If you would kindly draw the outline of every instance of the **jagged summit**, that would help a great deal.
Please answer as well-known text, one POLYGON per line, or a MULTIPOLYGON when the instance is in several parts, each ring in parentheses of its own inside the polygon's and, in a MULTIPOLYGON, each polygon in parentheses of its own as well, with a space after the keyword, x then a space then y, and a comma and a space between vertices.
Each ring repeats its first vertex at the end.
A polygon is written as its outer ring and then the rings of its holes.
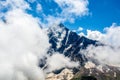
POLYGON ((93 40, 91 40, 83 36, 80 36, 76 33, 72 31, 71 31, 67 28, 61 23, 62 24, 54 25, 48 28, 48 31, 49 41, 51 44, 50 52, 52 53, 52 51, 61 53, 62 54, 63 54, 68 57, 72 59, 70 60, 79 61, 81 65, 85 63, 84 62, 88 61, 87 60, 84 54, 81 54, 80 51, 82 49, 86 49, 88 45, 93 44, 91 45, 96 45, 97 41, 93 40))

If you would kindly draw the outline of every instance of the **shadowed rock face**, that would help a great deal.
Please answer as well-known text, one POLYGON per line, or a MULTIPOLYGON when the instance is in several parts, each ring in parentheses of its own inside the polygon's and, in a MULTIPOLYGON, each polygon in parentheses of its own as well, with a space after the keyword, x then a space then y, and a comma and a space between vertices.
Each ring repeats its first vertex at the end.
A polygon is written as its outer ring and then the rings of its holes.
POLYGON ((55 51, 56 52, 58 52, 65 55, 66 56, 71 58, 71 60, 75 61, 79 61, 81 65, 83 65, 85 61, 86 63, 87 59, 84 54, 81 54, 80 51, 82 49, 86 49, 88 45, 97 45, 96 43, 98 42, 94 40, 91 40, 83 36, 80 36, 74 32, 71 31, 62 24, 58 24, 60 25, 54 25, 48 29, 49 43, 50 41, 51 47, 49 51, 49 53, 51 53, 55 51))
MULTIPOLYGON (((47 31, 49 39, 49 42, 51 45, 50 49, 48 50, 48 54, 52 55, 53 54, 56 52, 61 53, 59 54, 63 54, 67 57, 68 57, 73 61, 78 61, 81 67, 82 66, 83 66, 87 60, 87 59, 83 53, 82 55, 81 51, 80 53, 81 49, 85 49, 88 48, 86 47, 90 45, 94 45, 96 46, 98 42, 94 40, 89 39, 83 36, 80 36, 76 33, 71 31, 62 24, 58 24, 60 25, 54 25, 48 28, 47 31)), ((40 60, 40 63, 42 63, 38 66, 43 67, 44 67, 44 66, 46 63, 46 58, 46 57, 42 59, 44 60, 40 60)), ((47 67, 46 65, 45 69, 47 67)))

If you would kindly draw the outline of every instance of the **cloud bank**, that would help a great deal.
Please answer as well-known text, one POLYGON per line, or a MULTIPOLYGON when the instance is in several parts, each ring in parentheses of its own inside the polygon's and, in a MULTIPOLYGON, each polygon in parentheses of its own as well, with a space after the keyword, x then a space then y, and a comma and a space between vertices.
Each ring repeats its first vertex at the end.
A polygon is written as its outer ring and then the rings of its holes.
MULTIPOLYGON (((48 37, 46 31, 40 27, 40 23, 42 23, 39 18, 35 17, 31 16, 33 15, 28 14, 26 10, 30 10, 32 9, 30 6, 29 2, 32 3, 36 1, 34 0, 29 0, 28 2, 24 0, 4 0, 0 1, 0 80, 45 80, 45 75, 43 74, 46 74, 45 70, 39 67, 40 62, 38 61, 41 59, 45 56, 47 56, 48 57, 47 64, 49 66, 46 70, 51 71, 65 67, 75 67, 79 64, 74 63, 76 62, 71 62, 69 58, 66 57, 61 54, 57 54, 50 56, 47 53, 47 51, 50 46, 48 37), (56 63, 59 65, 54 66, 54 63, 56 63), (58 60, 54 60, 58 57, 60 58, 58 60)), ((42 10, 42 6, 40 4, 36 6, 38 11, 42 10)))
POLYGON ((85 36, 91 39, 96 40, 97 40, 103 43, 104 44, 106 45, 104 46, 96 46, 98 47, 92 46, 92 45, 88 47, 86 51, 85 50, 86 56, 90 57, 88 58, 93 58, 99 61, 100 63, 114 66, 120 67, 120 59, 119 61, 120 55, 120 41, 119 43, 120 39, 120 35, 119 37, 120 33, 120 26, 114 23, 111 25, 113 26, 107 27, 104 29, 105 33, 102 33, 98 31, 87 30, 87 35, 85 36))
POLYGON ((39 59, 40 59, 45 55, 46 55, 47 48, 49 47, 48 38, 44 31, 40 29, 38 22, 38 20, 34 18, 30 15, 26 14, 24 11, 17 9, 15 10, 13 10, 6 13, 5 18, 6 22, 0 21, 0 68, 0 80, 43 80, 44 78, 43 72, 42 71, 39 67, 39 59))

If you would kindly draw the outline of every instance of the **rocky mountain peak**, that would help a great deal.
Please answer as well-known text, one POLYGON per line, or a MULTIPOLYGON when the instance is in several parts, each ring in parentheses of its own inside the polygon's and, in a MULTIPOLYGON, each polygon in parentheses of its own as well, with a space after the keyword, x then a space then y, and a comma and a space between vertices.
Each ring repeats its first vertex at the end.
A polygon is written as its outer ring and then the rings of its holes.
POLYGON ((62 24, 56 25, 56 24, 54 25, 50 27, 49 26, 47 33, 48 31, 49 41, 51 45, 51 47, 49 51, 50 53, 55 52, 59 52, 57 53, 64 54, 67 58, 68 56, 71 60, 75 61, 79 61, 82 66, 87 60, 84 54, 81 54, 80 50, 82 49, 86 49, 88 47, 86 46, 92 45, 96 45, 97 41, 91 40, 83 36, 80 36, 76 33, 72 31, 67 28, 62 24))

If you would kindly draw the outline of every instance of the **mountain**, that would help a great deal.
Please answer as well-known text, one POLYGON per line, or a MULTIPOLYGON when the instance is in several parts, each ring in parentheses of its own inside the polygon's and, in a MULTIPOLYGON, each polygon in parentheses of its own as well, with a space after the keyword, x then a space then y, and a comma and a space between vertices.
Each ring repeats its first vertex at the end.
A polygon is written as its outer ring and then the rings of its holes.
POLYGON ((75 61, 80 61, 78 62, 82 65, 84 65, 84 64, 87 60, 87 59, 84 54, 81 54, 80 51, 82 49, 86 49, 87 47, 87 46, 91 45, 95 45, 95 46, 97 45, 97 41, 96 40, 92 40, 87 38, 83 36, 80 36, 76 33, 72 31, 71 31, 62 24, 58 24, 60 25, 53 25, 53 26, 49 28, 47 32, 48 32, 49 40, 49 41, 51 45, 51 49, 50 47, 49 53, 58 52, 62 54, 63 54, 68 57, 72 60, 75 61))
MULTIPOLYGON (((89 45, 100 46, 105 46, 105 45, 95 40, 92 40, 87 38, 83 36, 80 36, 76 33, 72 31, 67 28, 62 24, 58 24, 60 25, 54 25, 48 28, 47 31, 49 37, 49 41, 51 45, 50 50, 49 48, 48 54, 52 55, 53 54, 55 53, 53 52, 59 52, 57 53, 63 54, 67 57, 68 57, 73 61, 77 61, 81 64, 80 65, 79 69, 72 69, 72 73, 73 77, 72 77, 73 79, 71 80, 120 80, 120 76, 119 78, 120 73, 120 69, 117 67, 105 65, 104 66, 100 64, 98 64, 96 60, 93 59, 92 62, 88 60, 86 56, 79 51, 86 49, 89 45)), ((70 80, 65 78, 68 78, 64 76, 66 76, 66 73, 65 75, 61 75, 62 73, 62 72, 66 71, 63 67, 63 69, 56 71, 54 71, 54 73, 51 73, 47 75, 49 75, 53 74, 52 75, 51 77, 47 77, 48 80, 54 79, 57 80, 56 77, 61 77, 59 78, 57 79, 60 80, 62 77, 62 80, 70 80), (58 73, 56 74, 55 74, 56 72, 58 73), (66 79, 63 79, 64 78, 66 79)), ((71 72, 71 69, 67 70, 69 71, 70 70, 71 72)), ((71 74, 70 75, 68 74, 67 76, 70 76, 71 74)))

